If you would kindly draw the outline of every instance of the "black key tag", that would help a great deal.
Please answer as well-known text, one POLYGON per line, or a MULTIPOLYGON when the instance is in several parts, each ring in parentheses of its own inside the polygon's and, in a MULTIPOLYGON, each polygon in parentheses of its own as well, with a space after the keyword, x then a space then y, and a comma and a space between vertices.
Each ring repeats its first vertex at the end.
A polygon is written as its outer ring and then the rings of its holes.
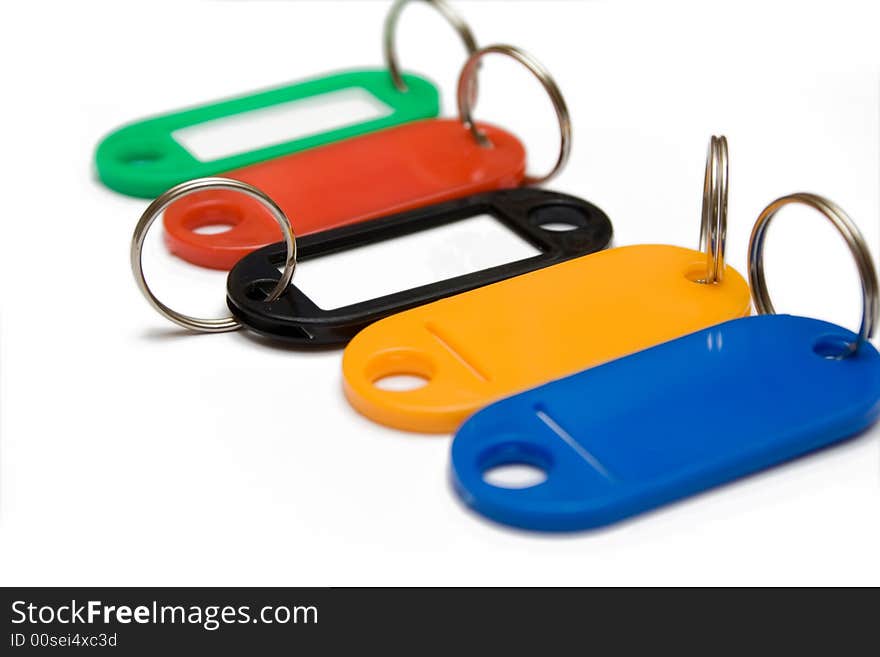
MULTIPOLYGON (((287 253, 284 242, 267 246, 242 258, 230 272, 227 281, 227 303, 235 319, 248 329, 263 336, 306 347, 343 346, 367 325, 398 312, 601 250, 610 244, 613 226, 605 213, 593 204, 573 196, 535 188, 520 188, 485 193, 305 236, 297 240, 297 261, 301 262, 382 242, 484 215, 491 216, 540 252, 534 256, 333 309, 323 309, 293 283, 273 301, 266 300, 280 279, 279 267, 284 265, 287 253)), ((346 276, 356 276, 357 272, 339 271, 339 285, 345 285, 346 276)))

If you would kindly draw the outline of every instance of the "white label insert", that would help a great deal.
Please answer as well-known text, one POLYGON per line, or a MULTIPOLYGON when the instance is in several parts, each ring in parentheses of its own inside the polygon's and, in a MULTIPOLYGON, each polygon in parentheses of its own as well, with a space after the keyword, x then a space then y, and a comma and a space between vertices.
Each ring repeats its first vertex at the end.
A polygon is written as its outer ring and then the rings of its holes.
POLYGON ((293 283, 317 305, 326 310, 338 308, 538 255, 541 251, 521 238, 489 214, 471 218, 384 241, 297 263, 293 283))
POLYGON ((392 114, 395 110, 361 87, 351 87, 225 117, 186 127, 172 132, 172 137, 200 161, 210 161, 314 135, 332 130, 386 117, 392 114))

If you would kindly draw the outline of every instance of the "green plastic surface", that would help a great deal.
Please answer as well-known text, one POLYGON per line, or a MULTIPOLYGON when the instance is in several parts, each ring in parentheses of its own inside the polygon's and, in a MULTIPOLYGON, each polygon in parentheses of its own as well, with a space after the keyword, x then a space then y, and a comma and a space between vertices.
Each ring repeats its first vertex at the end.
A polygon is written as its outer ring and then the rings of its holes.
POLYGON ((342 72, 285 86, 161 115, 124 126, 106 136, 97 147, 95 159, 98 176, 106 186, 116 191, 133 196, 152 198, 181 182, 195 178, 216 175, 259 162, 407 122, 437 116, 439 112, 439 95, 435 86, 425 78, 413 75, 404 75, 408 90, 400 93, 394 86, 387 69, 342 72), (172 133, 186 127, 327 93, 356 87, 360 87, 393 109, 390 115, 208 161, 199 160, 173 138, 172 133))

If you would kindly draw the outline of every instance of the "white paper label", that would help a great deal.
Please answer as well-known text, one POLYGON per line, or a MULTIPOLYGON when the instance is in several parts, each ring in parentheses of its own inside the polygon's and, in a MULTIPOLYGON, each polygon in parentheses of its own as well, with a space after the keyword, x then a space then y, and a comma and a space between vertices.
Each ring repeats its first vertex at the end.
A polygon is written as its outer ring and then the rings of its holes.
POLYGON ((322 309, 333 309, 539 255, 541 251, 521 238, 489 214, 475 217, 373 244, 301 262, 297 266, 293 283, 322 309))
POLYGON ((200 161, 210 161, 258 149, 389 116, 395 110, 361 87, 352 87, 344 89, 221 118, 190 126, 172 132, 172 137, 200 161))

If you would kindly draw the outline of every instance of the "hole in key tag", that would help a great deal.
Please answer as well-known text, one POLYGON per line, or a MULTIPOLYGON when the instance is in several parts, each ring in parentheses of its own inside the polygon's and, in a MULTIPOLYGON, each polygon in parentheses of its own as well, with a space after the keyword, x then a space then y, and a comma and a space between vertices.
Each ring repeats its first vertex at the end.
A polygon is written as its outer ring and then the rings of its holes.
MULTIPOLYGON (((497 399, 562 376, 749 313, 749 289, 744 279, 730 267, 719 269, 715 284, 705 281, 714 270, 715 249, 723 260, 726 210, 723 203, 704 203, 703 223, 704 251, 661 245, 641 245, 615 248, 575 259, 416 308, 382 320, 364 329, 348 345, 343 356, 344 388, 350 403, 365 416, 394 428, 423 432, 453 432, 468 416, 497 399), (381 390, 374 385, 375 379, 408 369, 414 361, 431 367, 430 383, 417 390, 401 392, 381 390)), ((726 189, 727 167, 726 140, 713 138, 707 163, 713 185, 703 193, 711 199, 725 197, 717 191, 726 189)))
POLYGON ((732 320, 504 399, 478 412, 459 429, 451 449, 454 487, 472 508, 498 522, 536 530, 578 530, 608 524, 772 466, 851 437, 874 423, 880 414, 880 353, 866 340, 872 335, 878 314, 877 279, 868 249, 856 227, 836 205, 811 194, 797 194, 776 200, 760 216, 752 235, 749 260, 753 294, 758 312, 773 312, 763 277, 762 243, 765 229, 778 210, 787 203, 803 202, 825 213, 847 240, 861 273, 864 311, 858 335, 828 322, 796 316, 767 314, 732 320), (500 465, 525 462, 543 469, 547 479, 531 487, 513 490, 486 481, 485 472, 500 465), (711 393, 694 396, 707 383, 711 393))
MULTIPOLYGON (((387 70, 356 70, 314 78, 255 93, 172 112, 126 125, 107 135, 98 145, 95 156, 98 177, 108 187, 122 193, 147 198, 154 198, 176 184, 192 179, 216 175, 282 156, 413 121, 438 116, 440 95, 431 81, 416 75, 401 75, 396 56, 390 46, 397 17, 406 0, 398 0, 392 7, 386 22, 384 38, 387 70)), ((428 0, 447 20, 460 36, 469 54, 476 50, 475 38, 467 25, 443 0, 428 0)))
MULTIPOLYGON (((517 187, 524 183, 546 182, 563 167, 570 153, 571 125, 564 99, 547 71, 531 57, 512 46, 492 46, 476 51, 463 67, 458 84, 460 119, 429 119, 410 123, 231 171, 224 176, 251 184, 269 194, 289 216, 294 218, 297 235, 305 235, 488 191, 517 187), (521 63, 538 78, 553 102, 560 123, 561 144, 559 158, 549 174, 539 177, 526 176, 526 152, 517 137, 498 127, 474 122, 471 115, 476 86, 476 71, 481 57, 489 53, 506 54, 521 63)), ((246 254, 280 240, 279 228, 258 207, 237 195, 217 191, 182 201, 169 208, 164 217, 166 243, 170 251, 193 264, 219 269, 229 269, 246 254), (202 234, 197 229, 207 223, 214 224, 225 217, 232 230, 218 234, 202 234)))
MULTIPOLYGON (((238 321, 248 329, 262 335, 305 346, 342 346, 369 324, 400 311, 603 249, 609 244, 612 234, 611 222, 598 207, 575 197, 540 189, 524 188, 490 192, 299 238, 297 279, 276 301, 266 302, 267 292, 277 283, 279 265, 283 264, 288 248, 282 243, 271 245, 242 258, 231 271, 227 281, 228 306, 238 321), (364 251, 357 262, 324 269, 314 275, 336 287, 346 286, 344 297, 335 293, 326 298, 349 299, 352 285, 345 285, 344 275, 373 279, 388 293, 366 301, 325 306, 316 296, 309 296, 309 260, 320 261, 322 255, 330 254, 328 261, 359 251, 364 251), (377 257, 394 262, 394 255, 378 256, 370 250, 381 245, 384 254, 398 240, 405 243, 398 248, 400 266, 412 269, 418 264, 426 264, 422 277, 431 282, 403 290, 369 264, 377 257), (509 251, 527 256, 487 266, 492 251, 484 246, 486 238, 499 242, 496 230, 506 228, 517 241, 509 251), (459 258, 460 253, 444 253, 444 248, 456 248, 454 239, 446 246, 437 239, 459 226, 465 231, 455 239, 468 243, 457 249, 465 253, 477 251, 479 258, 459 258), (475 260, 486 263, 481 270, 457 272, 475 260), (571 229, 560 233, 546 227, 564 220, 571 229), (491 224, 466 228, 465 224, 480 216, 491 224), (452 276, 438 281, 437 270, 450 272, 452 276), (432 267, 427 260, 440 260, 432 267)), ((417 375, 419 370, 399 373, 417 375)))
POLYGON ((130 263, 133 275, 141 292, 153 308, 160 314, 181 327, 192 331, 218 333, 238 330, 241 326, 234 317, 204 318, 187 315, 170 307, 158 298, 147 282, 143 266, 143 257, 146 239, 150 228, 158 217, 177 201, 208 190, 218 189, 235 192, 244 195, 260 204, 277 223, 282 233, 286 250, 281 276, 265 293, 265 298, 270 301, 278 298, 287 288, 295 270, 297 259, 297 245, 296 236, 285 213, 262 191, 244 182, 218 177, 197 179, 179 184, 160 195, 147 207, 136 224, 130 246, 130 263))

